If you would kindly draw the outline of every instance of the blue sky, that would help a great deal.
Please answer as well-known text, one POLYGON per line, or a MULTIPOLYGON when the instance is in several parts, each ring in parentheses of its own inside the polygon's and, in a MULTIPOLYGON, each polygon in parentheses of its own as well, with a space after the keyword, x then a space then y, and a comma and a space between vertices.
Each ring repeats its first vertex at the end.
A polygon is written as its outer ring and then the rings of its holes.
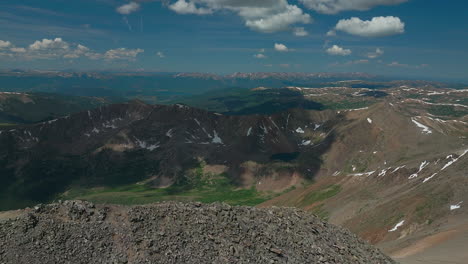
POLYGON ((428 0, 216 0, 164 0, 160 1, 142 0, 138 1, 110 0, 3 0, 0 4, 0 68, 100 70, 119 69, 131 70, 226 73, 239 72, 291 71, 298 72, 364 72, 397 76, 468 80, 468 2, 459 0, 444 1, 428 0))

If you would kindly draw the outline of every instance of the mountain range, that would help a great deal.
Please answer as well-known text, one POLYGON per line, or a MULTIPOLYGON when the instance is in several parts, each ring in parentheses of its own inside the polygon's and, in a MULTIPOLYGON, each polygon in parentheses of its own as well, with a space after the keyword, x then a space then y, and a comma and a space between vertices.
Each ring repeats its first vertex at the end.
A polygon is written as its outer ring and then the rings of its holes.
MULTIPOLYGON (((0 172, 2 183, 0 190, 0 209, 13 209, 58 199, 82 199, 100 203, 140 204, 166 200, 211 202, 222 201, 235 205, 292 206, 311 211, 324 219, 347 228, 401 261, 429 258, 431 250, 440 250, 449 246, 456 252, 463 252, 453 243, 468 231, 463 201, 468 201, 466 169, 468 165, 468 89, 442 88, 422 82, 390 82, 382 89, 368 88, 369 82, 347 80, 328 87, 317 88, 294 86, 279 89, 263 87, 204 94, 183 100, 184 104, 151 105, 139 100, 115 104, 104 104, 98 107, 34 124, 20 124, 0 128, 0 172)), ((15 96, 28 97, 21 93, 15 96)))

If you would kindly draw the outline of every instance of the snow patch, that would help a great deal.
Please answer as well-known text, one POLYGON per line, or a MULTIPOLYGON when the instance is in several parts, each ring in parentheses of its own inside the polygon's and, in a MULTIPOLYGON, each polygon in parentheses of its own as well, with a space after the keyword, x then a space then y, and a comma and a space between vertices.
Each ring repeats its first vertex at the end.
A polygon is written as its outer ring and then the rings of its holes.
POLYGON ((302 143, 299 145, 307 146, 311 144, 311 140, 302 140, 302 143))
POLYGON ((270 117, 269 118, 269 119, 275 127, 279 130, 280 130, 280 129, 273 119, 270 117))
POLYGON ((466 150, 457 158, 453 158, 453 156, 451 155, 447 156, 447 160, 449 158, 453 159, 450 161, 445 165, 443 167, 441 170, 441 171, 452 165, 453 163, 457 162, 457 161, 468 153, 468 149, 466 150))
POLYGON ((173 129, 172 127, 171 129, 170 129, 166 132, 166 136, 170 138, 172 138, 173 134, 172 135, 173 129))
POLYGON ((429 127, 426 126, 418 122, 413 118, 411 119, 414 124, 423 130, 422 133, 425 134, 432 134, 432 132, 429 127))
POLYGON ((370 171, 372 172, 358 173, 352 174, 349 176, 370 176, 376 172, 374 171, 370 171))
POLYGON ((357 111, 366 110, 370 108, 368 107, 363 107, 365 108, 360 108, 354 109, 344 110, 349 112, 352 111, 357 111))
POLYGON ((209 138, 212 138, 212 136, 207 132, 205 128, 201 126, 201 123, 197 120, 199 119, 194 118, 194 120, 203 131, 209 138))
POLYGON ((304 134, 306 132, 300 127, 295 130, 298 134, 299 133, 304 134))
POLYGON ((407 166, 405 165, 401 166, 400 166, 394 169, 391 173, 394 173, 403 168, 407 166))
POLYGON ((213 136, 212 143, 219 144, 223 144, 223 141, 222 140, 218 135, 216 130, 213 130, 214 138, 213 136))
POLYGON ((420 166, 418 172, 414 173, 415 174, 410 175, 408 179, 410 179, 417 178, 419 173, 426 167, 430 164, 430 162, 424 161, 420 164, 420 166))
POLYGON ((155 144, 148 144, 147 142, 139 140, 140 139, 135 138, 136 140, 137 145, 141 148, 146 149, 152 151, 158 148, 159 148, 159 143, 155 144))
POLYGON ((388 230, 388 232, 392 232, 397 231, 398 228, 402 226, 403 226, 403 225, 405 222, 405 220, 403 220, 401 221, 395 225, 392 229, 388 230))
POLYGON ((434 95, 438 95, 447 94, 444 92, 431 91, 431 92, 427 94, 429 96, 434 95))
POLYGON ((450 205, 450 209, 451 211, 456 210, 461 208, 461 203, 462 205, 463 201, 459 202, 458 204, 454 205, 450 205))
POLYGON ((247 132, 247 136, 250 136, 252 131, 252 127, 250 127, 247 132))
POLYGON ((371 118, 367 118, 367 122, 370 124, 372 124, 372 122, 373 122, 371 118))
POLYGON ((435 173, 429 177, 428 177, 423 180, 423 184, 424 183, 428 181, 437 175, 439 173, 435 173))
POLYGON ((22 93, 14 92, 0 92, 0 94, 4 94, 17 95, 22 95, 22 93))
POLYGON ((390 168, 389 166, 389 168, 381 170, 381 172, 377 175, 380 177, 381 177, 385 176, 387 172, 390 168))

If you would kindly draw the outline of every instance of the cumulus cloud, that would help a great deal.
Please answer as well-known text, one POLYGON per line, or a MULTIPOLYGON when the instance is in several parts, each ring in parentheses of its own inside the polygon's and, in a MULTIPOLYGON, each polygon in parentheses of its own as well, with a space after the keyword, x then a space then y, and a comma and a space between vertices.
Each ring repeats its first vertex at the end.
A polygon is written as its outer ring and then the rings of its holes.
POLYGON ((0 40, 0 49, 8 48, 12 46, 11 42, 7 41, 0 40))
POLYGON ((163 52, 159 51, 156 53, 157 56, 161 58, 165 58, 165 54, 163 52))
POLYGON ((304 13, 302 9, 295 5, 289 4, 287 0, 265 0, 259 1, 237 0, 178 0, 169 6, 170 9, 180 14, 191 14, 204 15, 227 10, 238 14, 243 19, 246 26, 255 31, 266 33, 270 33, 279 31, 292 30, 292 25, 299 23, 307 24, 313 22, 309 14, 304 13))
POLYGON ((398 17, 389 16, 385 17, 375 17, 370 20, 361 20, 360 18, 354 17, 347 19, 343 19, 338 22, 334 30, 346 32, 348 34, 366 37, 380 37, 393 35, 397 34, 401 34, 405 32, 405 24, 398 17))
POLYGON ((349 49, 345 49, 337 45, 333 45, 333 46, 327 49, 326 51, 329 55, 340 56, 347 56, 351 54, 353 52, 349 49))
POLYGON ((257 54, 256 55, 255 53, 254 58, 260 59, 264 59, 268 57, 267 56, 261 53, 257 54))
POLYGON ((382 49, 378 48, 374 51, 376 52, 371 52, 366 55, 368 58, 373 59, 374 59, 383 55, 384 53, 384 51, 382 49))
POLYGON ((257 17, 247 18, 245 23, 247 27, 251 28, 253 30, 266 33, 269 33, 288 30, 292 24, 299 23, 303 23, 305 24, 310 23, 311 19, 308 14, 304 14, 302 10, 296 6, 291 5, 287 5, 285 10, 276 14, 257 17))
POLYGON ((123 15, 128 15, 139 10, 141 5, 135 2, 131 2, 127 4, 121 6, 116 9, 117 12, 123 15))
MULTIPOLYGON (((80 44, 72 43, 67 42, 60 38, 53 39, 44 39, 36 41, 27 47, 15 47, 12 43, 8 42, 8 45, 3 45, 9 49, 2 49, 1 56, 4 56, 19 59, 31 60, 38 59, 69 59, 86 58, 95 60, 99 59, 112 60, 134 60, 138 54, 145 51, 141 49, 128 49, 124 48, 107 50, 109 51, 102 53, 96 52, 85 46, 80 44)), ((5 43, 8 41, 2 41, 0 44, 5 43)))
POLYGON ((54 39, 44 39, 35 41, 35 42, 28 47, 30 48, 28 49, 37 51, 38 50, 43 50, 60 49, 65 50, 69 49, 69 44, 61 39, 62 38, 56 38, 54 39))
POLYGON ((131 49, 123 48, 120 48, 116 49, 112 49, 105 52, 103 56, 105 60, 134 60, 139 53, 143 53, 145 51, 142 49, 131 49))
POLYGON ((210 9, 206 8, 197 7, 194 2, 182 0, 178 0, 178 1, 170 5, 169 6, 170 9, 179 14, 192 14, 201 15, 210 14, 214 12, 210 9))
POLYGON ((296 36, 303 37, 308 35, 308 32, 303 28, 305 27, 296 27, 295 29, 294 27, 293 34, 296 36))
POLYGON ((291 50, 285 45, 280 43, 275 43, 274 45, 274 49, 277 51, 282 52, 287 52, 291 50))
POLYGON ((354 10, 361 11, 365 11, 370 9, 376 6, 383 5, 395 5, 403 3, 409 0, 300 0, 307 8, 312 9, 320 13, 327 14, 334 14, 338 13, 342 11, 354 10))

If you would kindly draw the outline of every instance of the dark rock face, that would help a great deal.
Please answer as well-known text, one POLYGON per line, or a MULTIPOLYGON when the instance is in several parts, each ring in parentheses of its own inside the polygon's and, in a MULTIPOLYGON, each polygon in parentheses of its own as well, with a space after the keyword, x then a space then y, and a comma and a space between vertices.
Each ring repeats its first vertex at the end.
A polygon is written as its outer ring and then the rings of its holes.
POLYGON ((63 203, 40 206, 23 211, 18 218, 0 221, 0 263, 192 263, 376 263, 394 263, 390 258, 344 229, 328 224, 308 213, 290 208, 279 208, 261 209, 245 207, 232 207, 224 204, 176 203, 164 203, 147 206, 126 207, 110 206, 96 206, 90 203, 78 201, 68 201, 63 203))

